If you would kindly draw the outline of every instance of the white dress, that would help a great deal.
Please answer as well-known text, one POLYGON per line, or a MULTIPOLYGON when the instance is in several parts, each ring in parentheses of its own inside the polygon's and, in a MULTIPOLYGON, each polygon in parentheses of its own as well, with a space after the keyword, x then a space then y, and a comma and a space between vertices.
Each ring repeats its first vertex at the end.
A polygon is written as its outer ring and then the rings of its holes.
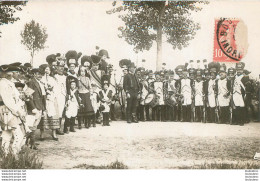
POLYGON ((57 74, 53 77, 55 77, 57 85, 56 88, 56 90, 54 91, 57 97, 58 104, 59 116, 61 119, 65 105, 66 95, 66 77, 65 75, 61 75, 57 74))

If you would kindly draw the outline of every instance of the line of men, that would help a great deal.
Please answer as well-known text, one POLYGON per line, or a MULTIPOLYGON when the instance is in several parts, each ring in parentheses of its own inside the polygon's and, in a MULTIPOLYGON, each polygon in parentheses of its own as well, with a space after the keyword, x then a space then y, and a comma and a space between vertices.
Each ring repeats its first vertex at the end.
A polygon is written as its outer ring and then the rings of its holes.
POLYGON ((90 127, 89 119, 93 124, 103 122, 103 126, 109 126, 109 120, 116 120, 116 114, 115 103, 120 104, 121 118, 126 119, 127 123, 135 123, 146 120, 175 121, 225 123, 242 125, 247 122, 248 112, 247 108, 251 106, 251 102, 254 92, 252 82, 248 76, 250 72, 244 69, 245 65, 242 61, 237 63, 235 68, 226 69, 226 65, 213 62, 208 63, 204 60, 204 68, 195 68, 192 61, 188 64, 177 66, 174 71, 170 70, 164 70, 156 72, 149 71, 142 68, 137 68, 130 60, 124 59, 119 61, 119 65, 122 69, 123 74, 117 72, 112 65, 107 63, 109 56, 107 51, 102 49, 96 55, 84 56, 74 50, 68 51, 64 57, 59 54, 52 54, 46 57, 47 64, 34 68, 28 63, 23 65, 19 62, 0 66, 0 119, 2 134, 2 143, 7 153, 11 145, 13 152, 18 153, 25 141, 29 141, 32 149, 37 149, 35 142, 35 130, 40 127, 40 139, 44 140, 43 132, 46 126, 52 130, 52 138, 58 142, 57 134, 61 135, 71 132, 75 132, 74 126, 77 118, 79 130, 82 122, 86 128, 90 127), (30 117, 34 122, 29 128, 26 123, 30 117))
MULTIPOLYGON (((249 114, 250 110, 254 116, 256 111, 260 111, 252 108, 252 101, 253 95, 259 96, 259 85, 256 91, 252 81, 249 77, 250 72, 244 69, 245 65, 243 62, 236 63, 235 68, 231 67, 227 69, 225 64, 220 64, 216 62, 210 62, 208 65, 205 59, 203 62, 204 68, 196 67, 193 61, 188 64, 177 66, 174 71, 170 70, 155 71, 157 72, 148 71, 141 67, 134 71, 135 67, 131 61, 127 60, 121 60, 121 65, 125 74, 124 86, 127 96, 127 106, 126 110, 128 123, 139 121, 149 121, 151 120, 164 121, 168 120, 173 121, 194 122, 215 123, 225 123, 235 125, 243 125, 250 120, 249 114), (135 78, 129 79, 129 74, 135 78), (133 105, 138 106, 132 109, 133 105), (134 99, 129 99, 134 96, 134 99)), ((197 66, 201 62, 197 60, 197 66)))

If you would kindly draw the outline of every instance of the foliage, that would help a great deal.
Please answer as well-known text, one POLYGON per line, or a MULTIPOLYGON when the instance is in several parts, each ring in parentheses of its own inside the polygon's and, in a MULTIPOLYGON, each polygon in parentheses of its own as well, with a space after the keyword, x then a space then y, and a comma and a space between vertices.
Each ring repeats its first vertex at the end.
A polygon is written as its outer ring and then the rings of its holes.
POLYGON ((235 163, 216 162, 210 163, 206 163, 199 165, 195 165, 188 167, 190 166, 179 167, 179 169, 259 169, 260 167, 260 163, 257 161, 251 161, 247 162, 239 161, 235 163))
MULTIPOLYGON (((26 1, 4 1, 6 2, 1 1, 0 4, 0 26, 6 24, 10 23, 12 24, 16 21, 20 19, 19 17, 15 17, 14 14, 16 11, 20 11, 22 10, 22 6, 26 5, 26 1)), ((0 38, 1 36, 1 30, 0 32, 0 38)))
POLYGON ((42 161, 40 161, 37 155, 37 154, 27 147, 25 147, 20 151, 18 155, 14 155, 11 150, 8 154, 5 154, 2 147, 0 149, 0 169, 41 169, 43 164, 42 161))
POLYGON ((194 22, 190 17, 192 11, 196 12, 201 10, 202 8, 198 7, 198 4, 201 3, 207 4, 207 2, 189 1, 169 1, 167 6, 165 5, 165 1, 123 1, 123 5, 119 6, 107 11, 107 14, 120 13, 119 17, 125 24, 124 28, 123 26, 119 27, 119 31, 122 33, 118 36, 121 38, 125 38, 126 42, 135 47, 134 49, 136 52, 146 50, 148 50, 152 47, 153 41, 157 40, 158 35, 157 30, 162 26, 162 34, 166 35, 167 40, 173 47, 173 49, 181 49, 188 46, 188 42, 194 38, 196 31, 200 28, 199 24, 194 22))
POLYGON ((74 168, 87 169, 128 169, 128 167, 121 162, 120 163, 117 159, 117 161, 110 163, 112 164, 106 165, 96 166, 92 165, 82 164, 79 165, 74 167, 74 168))
MULTIPOLYGON (((21 33, 21 37, 22 37, 21 43, 26 46, 26 49, 30 51, 31 56, 32 60, 36 52, 37 52, 45 48, 46 48, 45 44, 47 40, 48 36, 48 35, 46 32, 46 28, 42 27, 43 26, 38 23, 37 23, 33 20, 30 22, 25 24, 24 29, 21 33)), ((32 62, 31 62, 32 64, 34 63, 32 62)))

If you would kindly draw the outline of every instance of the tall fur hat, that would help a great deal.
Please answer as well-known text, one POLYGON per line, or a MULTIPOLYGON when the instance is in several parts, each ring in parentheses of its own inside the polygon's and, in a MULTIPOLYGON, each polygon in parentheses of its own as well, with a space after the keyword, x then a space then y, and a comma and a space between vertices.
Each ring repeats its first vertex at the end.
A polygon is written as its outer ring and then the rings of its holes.
POLYGON ((103 57, 101 56, 106 55, 108 59, 109 58, 110 58, 107 50, 101 49, 98 54, 98 56, 103 57))
POLYGON ((100 64, 101 60, 101 57, 96 55, 91 55, 92 63, 98 65, 96 64, 100 64))
POLYGON ((48 55, 46 58, 46 62, 50 65, 52 65, 54 61, 55 63, 56 61, 56 55, 54 54, 50 54, 52 55, 48 55))
POLYGON ((219 62, 210 62, 208 65, 209 71, 212 73, 218 73, 220 66, 219 62))
POLYGON ((125 69, 126 67, 128 69, 129 68, 131 64, 131 60, 125 59, 123 59, 119 61, 119 65, 120 67, 125 69))
POLYGON ((78 66, 78 59, 81 57, 82 53, 80 52, 78 53, 74 50, 69 50, 65 55, 65 56, 67 60, 67 65, 69 66, 71 64, 76 64, 74 65, 78 66))
POLYGON ((92 60, 90 56, 86 56, 86 55, 82 57, 81 60, 81 65, 83 66, 87 66, 91 67, 92 65, 92 60))

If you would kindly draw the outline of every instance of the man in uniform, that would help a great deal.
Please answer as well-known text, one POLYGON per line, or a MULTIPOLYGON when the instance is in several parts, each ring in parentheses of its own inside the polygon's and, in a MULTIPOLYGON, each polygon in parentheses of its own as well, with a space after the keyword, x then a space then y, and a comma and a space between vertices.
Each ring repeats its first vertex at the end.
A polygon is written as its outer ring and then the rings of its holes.
POLYGON ((183 96, 183 100, 184 100, 182 104, 182 115, 183 121, 188 122, 192 121, 191 120, 191 112, 192 94, 192 80, 188 78, 188 72, 186 68, 185 68, 182 73, 183 77, 180 81, 180 94, 184 95, 183 96))
POLYGON ((132 123, 130 122, 138 123, 137 119, 136 118, 136 111, 137 101, 137 97, 139 93, 139 84, 135 74, 135 68, 133 62, 128 68, 130 69, 124 69, 125 74, 123 83, 123 87, 126 93, 127 102, 126 113, 127 123, 132 123))
POLYGON ((202 112, 206 110, 203 110, 204 102, 203 82, 202 77, 203 72, 202 69, 197 69, 196 72, 196 80, 194 82, 194 97, 195 113, 195 117, 194 121, 201 122, 204 120, 205 120, 204 117, 205 116, 202 112))
POLYGON ((14 138, 11 148, 14 154, 18 154, 21 149, 21 148, 23 141, 24 136, 20 126, 20 124, 22 124, 21 120, 25 121, 25 116, 23 112, 22 108, 17 105, 17 102, 19 102, 19 93, 15 86, 15 85, 11 80, 13 75, 12 71, 18 71, 19 68, 14 66, 7 65, 5 66, 1 66, 0 69, 0 76, 1 74, 0 81, 0 122, 2 130, 2 147, 3 147, 6 154, 9 152, 9 148, 11 143, 11 139, 14 138))
POLYGON ((236 64, 236 68, 237 74, 234 79, 233 85, 231 85, 233 89, 233 101, 235 108, 234 106, 233 115, 233 122, 234 124, 238 124, 242 126, 244 125, 245 117, 245 105, 244 98, 245 88, 241 80, 243 77, 243 75, 244 63, 240 62, 236 64))
POLYGON ((229 111, 230 99, 230 92, 231 84, 230 80, 227 80, 226 68, 225 64, 222 64, 220 68, 219 73, 220 79, 216 81, 216 93, 219 104, 220 110, 220 116, 219 114, 220 121, 218 122, 223 123, 229 123, 230 117, 229 111))

